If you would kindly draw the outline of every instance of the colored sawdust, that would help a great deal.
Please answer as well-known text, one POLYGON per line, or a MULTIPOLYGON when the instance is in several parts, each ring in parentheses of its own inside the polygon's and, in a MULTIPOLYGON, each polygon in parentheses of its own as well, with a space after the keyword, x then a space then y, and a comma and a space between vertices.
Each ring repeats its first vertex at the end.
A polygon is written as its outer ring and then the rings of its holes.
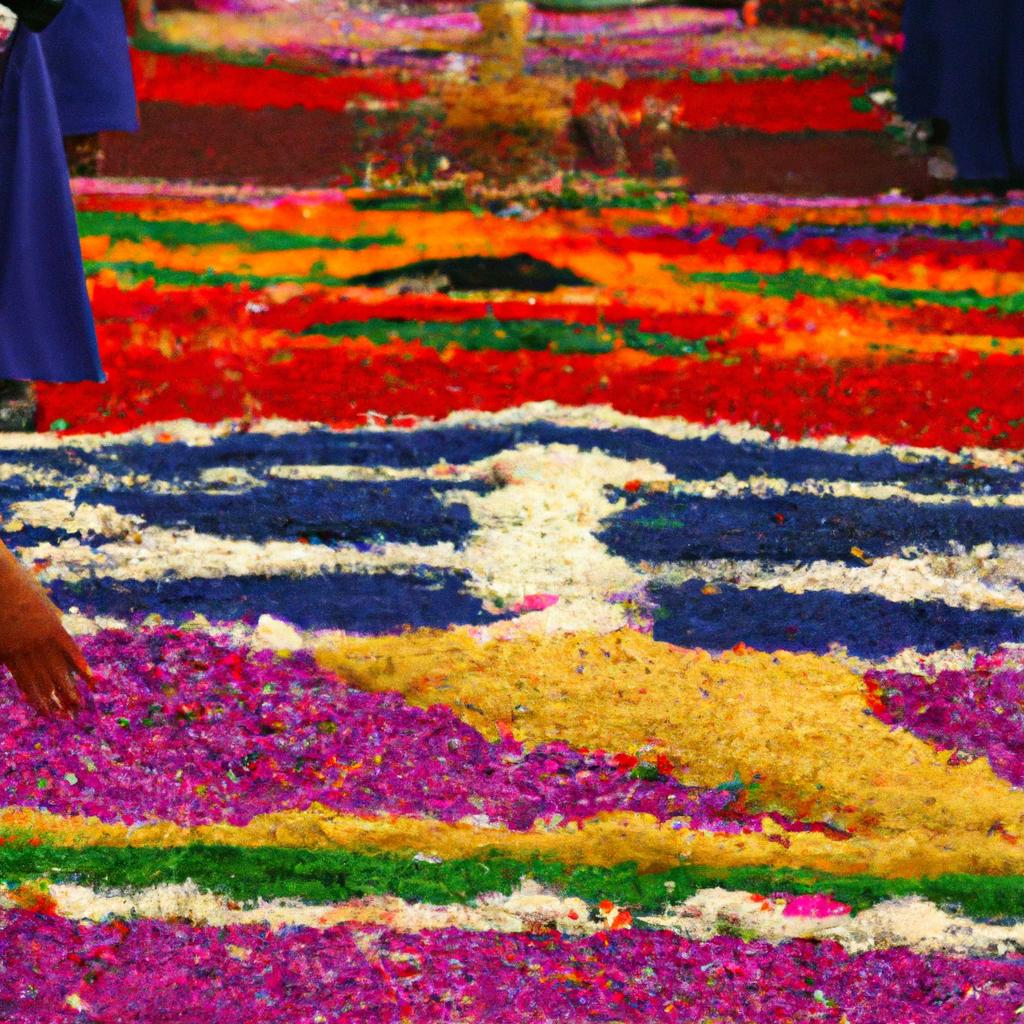
POLYGON ((467 144, 478 154, 478 168, 487 175, 508 178, 528 176, 548 164, 548 173, 554 172, 568 151, 565 133, 570 120, 571 88, 567 81, 516 77, 512 79, 478 84, 454 81, 443 84, 439 97, 446 110, 443 130, 455 136, 452 152, 455 159, 467 144))
MULTIPOLYGON (((891 730, 868 712, 862 679, 835 658, 745 651, 715 657, 705 652, 683 650, 628 631, 602 637, 582 634, 479 643, 469 631, 421 631, 398 637, 360 638, 337 636, 322 644, 317 657, 362 688, 398 691, 420 707, 444 702, 466 721, 493 738, 504 726, 529 745, 559 738, 582 748, 665 753, 687 781, 714 787, 736 778, 755 788, 750 802, 768 809, 777 806, 800 818, 830 821, 853 832, 853 847, 871 851, 872 869, 884 874, 989 868, 1024 862, 1016 842, 1024 811, 1024 796, 996 777, 984 758, 953 768, 948 756, 904 732, 891 730)), ((829 850, 837 865, 850 857, 845 846, 829 850)))

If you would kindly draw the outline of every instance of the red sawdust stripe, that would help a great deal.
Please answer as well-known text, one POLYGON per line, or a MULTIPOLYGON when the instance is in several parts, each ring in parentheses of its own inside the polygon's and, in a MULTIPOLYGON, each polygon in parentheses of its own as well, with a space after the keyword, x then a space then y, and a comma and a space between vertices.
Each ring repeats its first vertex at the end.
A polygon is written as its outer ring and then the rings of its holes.
POLYGON ((613 106, 628 118, 639 121, 652 104, 670 111, 673 122, 697 130, 708 130, 724 126, 748 128, 767 133, 818 131, 833 132, 883 129, 888 117, 879 108, 871 106, 866 110, 855 109, 854 102, 865 98, 866 88, 839 73, 817 79, 777 78, 738 81, 727 79, 703 84, 686 77, 667 80, 632 79, 620 86, 605 82, 588 80, 577 83, 574 100, 574 114, 581 115, 595 107, 613 106))
POLYGON ((278 303, 269 301, 265 292, 249 288, 209 287, 170 289, 147 282, 127 291, 96 280, 91 286, 94 315, 100 321, 145 319, 151 326, 173 326, 184 332, 200 323, 209 326, 230 324, 239 327, 300 332, 317 324, 395 320, 461 323, 491 317, 498 321, 535 320, 542 319, 588 326, 629 323, 646 332, 667 334, 693 340, 720 335, 734 326, 733 314, 696 311, 669 314, 613 301, 603 306, 524 301, 466 301, 443 296, 408 296, 364 300, 347 295, 336 297, 316 289, 278 303))
POLYGON ((41 427, 63 420, 73 432, 122 431, 150 422, 188 417, 207 422, 241 416, 276 416, 348 427, 364 424, 371 413, 405 423, 412 417, 442 417, 455 410, 499 410, 532 401, 553 400, 567 405, 602 404, 639 416, 672 415, 703 423, 748 422, 792 438, 829 435, 874 436, 883 441, 958 449, 964 446, 1024 447, 1024 428, 1019 399, 1020 361, 1000 354, 982 358, 973 353, 880 363, 814 361, 807 359, 762 361, 755 352, 725 361, 652 357, 626 350, 595 356, 568 356, 549 353, 446 350, 442 352, 407 344, 377 346, 359 341, 332 348, 294 349, 283 362, 279 352, 191 351, 169 360, 152 350, 123 349, 123 337, 103 334, 103 356, 110 380, 104 384, 42 385, 39 390, 41 427))
POLYGON ((426 94, 422 82, 380 72, 352 72, 323 76, 299 74, 274 69, 235 65, 196 55, 169 55, 134 51, 132 57, 138 100, 143 101, 161 101, 193 106, 220 106, 259 110, 269 107, 287 108, 294 107, 341 112, 354 100, 370 98, 397 104, 417 99, 426 94))
MULTIPOLYGON (((699 308, 668 313, 617 302, 594 306, 548 302, 463 300, 442 295, 361 298, 329 289, 311 288, 299 296, 277 301, 264 290, 248 287, 200 287, 185 289, 158 287, 148 281, 128 290, 98 279, 91 282, 94 312, 99 320, 147 320, 150 324, 186 329, 197 324, 225 324, 277 330, 300 331, 319 323, 382 319, 463 322, 491 315, 499 320, 551 318, 581 325, 635 323, 641 331, 670 333, 689 339, 735 334, 738 317, 751 305, 746 296, 724 295, 717 310, 699 308)), ((996 338, 1024 338, 1024 314, 1006 314, 980 309, 962 310, 924 304, 905 309, 871 302, 850 301, 834 304, 835 314, 878 325, 882 342, 885 332, 966 335, 996 338)), ((807 317, 818 317, 820 302, 799 299, 789 304, 790 316, 779 326, 799 330, 807 317)))
MULTIPOLYGON (((597 105, 617 107, 628 119, 639 120, 652 103, 668 109, 675 124, 702 131, 720 127, 742 127, 768 133, 805 131, 834 132, 883 129, 887 116, 877 108, 855 109, 854 102, 863 100, 866 86, 836 73, 817 80, 774 78, 761 80, 697 82, 687 77, 664 80, 634 79, 619 87, 600 81, 579 81, 573 101, 573 113, 582 114, 597 105)), ((395 74, 376 72, 344 72, 322 76, 231 64, 195 54, 160 54, 135 51, 133 61, 139 100, 181 103, 194 106, 223 106, 257 110, 269 107, 299 107, 342 112, 353 99, 369 97, 398 104, 424 97, 428 92, 423 82, 395 74)))

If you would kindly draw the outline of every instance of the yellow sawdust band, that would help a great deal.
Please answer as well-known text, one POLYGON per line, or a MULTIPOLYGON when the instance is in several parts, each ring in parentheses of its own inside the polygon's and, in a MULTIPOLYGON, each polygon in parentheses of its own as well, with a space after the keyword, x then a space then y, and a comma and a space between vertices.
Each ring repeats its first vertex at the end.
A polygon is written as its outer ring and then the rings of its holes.
POLYGON ((0 811, 0 831, 15 837, 33 836, 59 846, 178 847, 194 843, 256 847, 269 846, 302 849, 338 849, 370 853, 422 854, 450 859, 495 853, 518 858, 547 857, 569 866, 582 865, 606 867, 635 862, 642 871, 666 870, 683 862, 724 868, 763 865, 809 869, 837 874, 872 874, 890 877, 917 877, 964 871, 982 874, 1008 874, 1024 872, 1024 858, 1019 848, 999 839, 961 832, 941 837, 923 835, 839 841, 819 833, 784 833, 769 820, 765 833, 718 835, 673 827, 642 814, 613 814, 591 819, 580 829, 573 827, 523 832, 400 817, 370 818, 334 814, 316 806, 308 811, 264 814, 243 827, 224 824, 184 827, 165 822, 136 826, 103 823, 94 818, 67 818, 15 807, 0 811))
POLYGON ((440 632, 424 630, 397 637, 326 639, 318 649, 318 659, 364 689, 398 691, 414 705, 445 704, 469 724, 495 739, 501 722, 529 746, 560 739, 577 747, 629 753, 662 752, 671 759, 682 781, 713 787, 737 778, 759 784, 752 797, 754 806, 841 827, 895 860, 873 864, 883 874, 894 870, 909 845, 920 855, 957 863, 957 870, 982 870, 981 865, 1023 863, 1014 847, 1024 823, 1024 794, 996 775, 984 757, 963 765, 949 765, 949 756, 903 730, 894 730, 869 712, 862 678, 836 657, 743 651, 713 656, 704 651, 680 649, 628 630, 610 634, 537 635, 481 643, 467 630, 440 632))

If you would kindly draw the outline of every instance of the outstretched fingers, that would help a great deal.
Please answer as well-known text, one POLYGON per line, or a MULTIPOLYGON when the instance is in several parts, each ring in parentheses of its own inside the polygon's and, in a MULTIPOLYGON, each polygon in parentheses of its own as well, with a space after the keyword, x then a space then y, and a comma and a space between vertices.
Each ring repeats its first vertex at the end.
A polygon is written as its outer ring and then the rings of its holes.
POLYGON ((37 712, 45 716, 53 715, 53 709, 41 674, 32 654, 26 653, 9 657, 7 664, 15 682, 25 699, 37 712))
POLYGON ((43 715, 69 717, 81 707, 81 698, 73 681, 72 671, 78 671, 61 645, 45 644, 11 658, 7 663, 16 683, 30 705, 43 715))
POLYGON ((57 698, 58 711, 69 716, 80 710, 82 702, 74 678, 75 669, 65 651, 59 645, 47 649, 46 655, 47 667, 53 693, 57 698))

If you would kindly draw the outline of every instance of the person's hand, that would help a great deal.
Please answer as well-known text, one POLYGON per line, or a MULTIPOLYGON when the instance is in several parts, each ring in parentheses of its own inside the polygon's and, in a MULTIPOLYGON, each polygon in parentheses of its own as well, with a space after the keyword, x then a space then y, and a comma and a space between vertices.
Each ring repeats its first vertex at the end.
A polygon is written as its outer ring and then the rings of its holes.
POLYGON ((5 546, 0 542, 0 665, 6 665, 27 702, 42 715, 68 717, 81 707, 81 699, 75 681, 75 675, 91 682, 91 673, 76 643, 63 627, 60 612, 32 574, 22 567, 5 546))
POLYGON ((42 715, 69 718, 81 708, 81 698, 75 682, 76 675, 87 681, 91 680, 91 673, 77 644, 58 622, 48 635, 33 640, 0 658, 7 666, 26 701, 42 715))

